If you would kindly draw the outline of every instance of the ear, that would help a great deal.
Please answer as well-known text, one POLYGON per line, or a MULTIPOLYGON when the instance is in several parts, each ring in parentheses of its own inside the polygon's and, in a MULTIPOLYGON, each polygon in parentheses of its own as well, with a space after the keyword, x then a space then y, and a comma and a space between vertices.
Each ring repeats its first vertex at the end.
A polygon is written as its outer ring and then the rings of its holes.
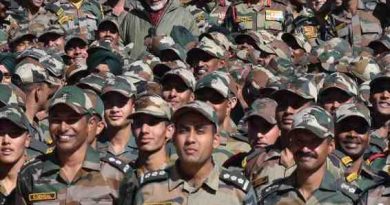
POLYGON ((101 120, 102 121, 98 121, 97 124, 96 136, 99 136, 101 134, 105 127, 105 123, 101 120))
POLYGON ((31 136, 32 135, 28 134, 27 133, 25 143, 24 144, 25 148, 28 148, 30 145, 31 140, 31 136))
POLYGON ((329 154, 335 150, 335 143, 334 139, 331 139, 329 143, 328 151, 328 155, 329 154))
POLYGON ((93 125, 98 123, 97 118, 96 116, 92 115, 88 120, 88 132, 90 132, 93 126, 93 125))
POLYGON ((173 123, 171 123, 167 125, 166 130, 166 142, 167 142, 172 139, 173 135, 175 131, 175 127, 173 123))
POLYGON ((226 61, 224 60, 219 60, 218 63, 218 67, 221 68, 225 67, 226 63, 226 61))
POLYGON ((191 92, 190 97, 190 101, 194 101, 195 100, 195 96, 194 92, 191 92))
POLYGON ((219 133, 215 133, 214 135, 213 142, 213 149, 217 149, 215 148, 219 147, 221 139, 221 137, 219 133))

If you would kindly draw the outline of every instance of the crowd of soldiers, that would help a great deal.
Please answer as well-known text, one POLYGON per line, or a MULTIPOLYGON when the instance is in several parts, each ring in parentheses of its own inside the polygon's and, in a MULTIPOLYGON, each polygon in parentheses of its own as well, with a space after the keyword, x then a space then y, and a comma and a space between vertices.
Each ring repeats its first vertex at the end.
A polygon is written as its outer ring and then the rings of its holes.
POLYGON ((390 204, 390 0, 82 0, 0 0, 0 205, 47 204, 147 204, 151 205, 186 204, 259 204, 360 204, 390 204))

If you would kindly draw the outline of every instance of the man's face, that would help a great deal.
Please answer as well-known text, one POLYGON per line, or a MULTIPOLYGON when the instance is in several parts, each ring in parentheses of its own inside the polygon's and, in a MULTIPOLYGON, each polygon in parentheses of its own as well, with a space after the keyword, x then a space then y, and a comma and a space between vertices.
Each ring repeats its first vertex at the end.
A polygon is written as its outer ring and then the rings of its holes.
POLYGON ((347 93, 337 88, 329 88, 320 94, 319 99, 319 103, 324 109, 333 114, 334 114, 337 109, 337 108, 346 103, 349 103, 353 101, 353 97, 352 97, 347 93))
POLYGON ((315 13, 317 13, 327 10, 329 6, 328 0, 312 0, 308 1, 308 5, 310 9, 311 8, 315 13))
POLYGON ((173 76, 171 77, 167 77, 162 83, 163 92, 162 93, 164 100, 165 100, 172 106, 173 110, 176 110, 181 106, 188 103, 189 102, 193 101, 194 97, 194 95, 191 89, 187 87, 183 80, 179 77, 177 76, 173 76))
POLYGON ((101 76, 107 76, 107 75, 110 71, 110 69, 108 65, 106 64, 100 64, 92 71, 95 73, 100 75, 101 76))
POLYGON ((222 95, 215 90, 210 88, 203 88, 195 92, 195 96, 196 100, 199 100, 207 103, 213 107, 217 114, 218 119, 218 123, 221 125, 228 116, 229 118, 232 107, 229 104, 229 99, 224 98, 222 95))
POLYGON ((367 122, 363 118, 352 116, 354 117, 349 117, 336 124, 336 147, 341 151, 353 159, 357 159, 363 155, 365 151, 369 144, 369 130, 370 128, 367 122))
POLYGON ((219 145, 219 137, 215 134, 214 125, 206 118, 200 114, 193 112, 190 113, 187 113, 178 118, 176 124, 175 123, 176 129, 174 136, 174 141, 179 159, 181 163, 188 165, 204 165, 207 161, 211 160, 211 156, 214 148, 217 148, 219 145))
POLYGON ((173 133, 173 125, 169 125, 165 119, 155 117, 151 115, 145 114, 137 114, 133 119, 132 129, 135 135, 138 148, 141 152, 146 152, 153 153, 162 149, 164 149, 166 143, 171 137, 173 133))
POLYGON ((92 124, 89 120, 86 115, 82 115, 77 113, 73 109, 68 106, 64 104, 58 104, 53 107, 49 112, 49 129, 55 143, 57 149, 62 153, 72 153, 87 145, 88 143, 88 136, 92 129, 92 124))
POLYGON ((294 159, 297 165, 297 170, 308 171, 314 171, 320 168, 326 161, 327 156, 332 152, 333 146, 333 142, 328 139, 322 139, 318 137, 312 133, 306 130, 296 130, 290 135, 292 140, 291 139, 290 149, 294 155, 294 159))
POLYGON ((10 121, 3 119, 0 122, 0 164, 15 164, 25 153, 25 149, 29 146, 30 138, 29 133, 25 130, 20 128, 10 121))
POLYGON ((168 1, 169 0, 146 0, 146 2, 149 6, 152 11, 158 11, 164 8, 168 1))
POLYGON ((91 122, 91 132, 89 133, 88 140, 88 144, 92 144, 96 139, 96 137, 100 135, 103 130, 105 126, 104 122, 101 119, 101 118, 95 115, 93 115, 94 120, 92 121, 91 122))
POLYGON ((44 1, 42 0, 29 0, 32 6, 37 7, 41 7, 44 1))
POLYGON ((207 74, 217 70, 221 68, 225 65, 225 62, 224 61, 213 56, 205 52, 198 52, 197 58, 192 66, 193 67, 195 76, 199 79, 200 79, 207 74))
POLYGON ((27 49, 31 48, 33 46, 33 42, 31 40, 25 39, 23 40, 22 40, 18 42, 15 44, 15 48, 14 52, 20 52, 18 53, 22 52, 27 49))
POLYGON ((104 115, 108 127, 124 127, 129 126, 130 122, 130 119, 128 119, 129 115, 133 112, 134 106, 132 98, 130 98, 126 97, 119 93, 115 92, 109 92, 105 94, 104 94, 102 98, 104 105, 105 108, 104 115))
POLYGON ((87 47, 87 46, 85 43, 78 39, 77 39, 69 42, 68 43, 66 51, 65 51, 70 60, 70 61, 72 64, 81 61, 81 62, 86 60, 88 56, 87 47))
POLYGON ((38 96, 38 103, 40 106, 40 111, 45 110, 47 110, 49 105, 49 102, 51 98, 58 89, 59 87, 55 85, 52 85, 47 83, 43 83, 41 87, 40 86, 40 91, 41 91, 38 96))
POLYGON ((380 82, 375 84, 375 87, 371 88, 370 93, 371 91, 370 97, 370 101, 372 104, 374 110, 382 115, 390 116, 390 84, 388 80, 386 81, 380 82))
POLYGON ((263 148, 270 145, 273 145, 276 141, 280 135, 280 131, 277 125, 276 124, 274 125, 269 123, 265 120, 262 118, 257 116, 253 116, 248 119, 248 132, 249 142, 252 148, 263 148))
POLYGON ((290 130, 293 122, 293 115, 302 109, 309 106, 310 105, 310 101, 298 95, 287 91, 279 95, 275 100, 277 101, 278 105, 276 111, 276 119, 278 123, 279 128, 282 130, 286 131, 286 132, 290 130))
POLYGON ((103 25, 105 26, 100 27, 98 31, 98 40, 102 40, 110 42, 112 44, 117 45, 119 41, 120 36, 119 35, 118 30, 114 25, 110 23, 107 23, 103 25))
POLYGON ((58 35, 60 34, 51 33, 50 34, 46 34, 43 40, 44 46, 44 47, 49 48, 54 48, 59 51, 64 51, 65 41, 64 36, 58 35))

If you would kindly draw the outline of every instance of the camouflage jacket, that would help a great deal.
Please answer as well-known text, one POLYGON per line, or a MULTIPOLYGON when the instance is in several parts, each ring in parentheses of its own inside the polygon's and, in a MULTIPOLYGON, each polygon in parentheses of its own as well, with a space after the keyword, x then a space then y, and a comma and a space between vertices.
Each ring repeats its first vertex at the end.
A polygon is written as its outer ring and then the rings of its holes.
POLYGON ((328 171, 326 171, 319 188, 314 192, 308 200, 304 200, 304 198, 296 187, 296 183, 295 171, 291 176, 284 179, 277 180, 277 181, 263 190, 259 204, 261 205, 282 203, 287 204, 313 204, 330 205, 341 204, 345 205, 354 203, 358 196, 353 187, 345 183, 340 183, 336 181, 337 179, 328 171))
POLYGON ((97 25, 102 18, 103 14, 101 5, 97 2, 92 0, 83 0, 80 8, 76 8, 69 0, 60 0, 56 1, 52 1, 46 5, 46 9, 55 14, 56 18, 56 23, 60 24, 64 29, 66 31, 73 33, 73 32, 91 41, 95 39, 94 33, 97 29, 97 25))
POLYGON ((358 203, 356 204, 363 205, 372 204, 376 204, 380 205, 381 204, 390 204, 390 185, 388 177, 387 179, 377 183, 377 184, 373 186, 365 192, 362 195, 358 203))
POLYGON ((378 153, 373 155, 367 160, 366 161, 369 166, 375 171, 383 171, 389 174, 390 176, 390 158, 389 151, 387 151, 383 153, 378 153))
POLYGON ((195 188, 188 184, 185 180, 181 178, 180 174, 176 166, 172 166, 164 170, 147 173, 139 179, 140 183, 140 187, 136 194, 135 199, 133 204, 157 204, 163 202, 169 204, 222 204, 226 205, 235 204, 256 204, 256 197, 248 180, 240 174, 235 173, 222 169, 215 165, 214 168, 200 188, 195 188))
POLYGON ((110 142, 107 137, 101 136, 103 137, 98 140, 96 146, 96 150, 101 153, 99 154, 103 157, 114 157, 118 158, 123 161, 127 164, 131 162, 136 160, 138 157, 138 150, 136 142, 134 136, 131 136, 129 141, 123 152, 119 153, 115 153, 110 142), (100 140, 100 139, 104 139, 105 140, 100 140))
POLYGON ((28 28, 28 31, 35 35, 39 35, 43 33, 51 24, 55 23, 55 15, 54 15, 48 11, 43 7, 40 7, 37 13, 29 17, 29 13, 28 8, 22 7, 24 6, 19 6, 19 8, 15 10, 14 9, 13 16, 14 18, 17 22, 19 27, 22 28, 28 28))
POLYGON ((72 182, 69 182, 60 172, 61 167, 56 156, 56 149, 53 153, 41 156, 29 162, 24 166, 19 174, 16 192, 16 204, 47 204, 48 202, 58 204, 93 204, 106 203, 113 204, 118 198, 119 185, 124 176, 124 173, 128 171, 130 167, 120 160, 112 157, 104 158, 100 158, 99 153, 91 148, 88 148, 85 161, 72 182))
POLYGON ((343 172, 344 180, 349 183, 357 187, 362 191, 375 184, 375 181, 379 181, 382 177, 379 176, 378 173, 373 170, 364 162, 361 164, 359 173, 355 172, 352 172, 351 168, 349 168, 353 165, 353 161, 352 158, 337 150, 336 150, 331 153, 329 157, 334 165, 340 169, 343 172))

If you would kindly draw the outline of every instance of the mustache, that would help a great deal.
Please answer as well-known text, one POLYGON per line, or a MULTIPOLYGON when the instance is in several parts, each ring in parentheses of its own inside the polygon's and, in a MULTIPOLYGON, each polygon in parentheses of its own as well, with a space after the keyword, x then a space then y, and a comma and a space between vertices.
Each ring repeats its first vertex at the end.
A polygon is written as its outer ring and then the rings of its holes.
POLYGON ((301 158, 302 157, 306 157, 317 158, 317 155, 315 153, 309 152, 298 151, 297 154, 296 152, 297 157, 301 158))

